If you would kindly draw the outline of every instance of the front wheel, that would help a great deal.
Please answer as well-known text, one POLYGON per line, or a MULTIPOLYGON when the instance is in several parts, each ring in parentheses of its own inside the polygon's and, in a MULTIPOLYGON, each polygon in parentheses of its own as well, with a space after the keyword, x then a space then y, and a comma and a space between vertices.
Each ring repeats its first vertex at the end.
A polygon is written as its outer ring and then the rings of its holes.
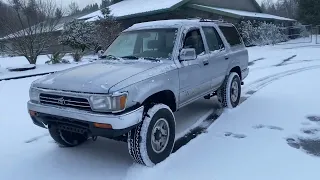
POLYGON ((163 104, 157 104, 148 110, 146 115, 141 124, 138 125, 135 129, 131 130, 128 134, 128 146, 129 152, 134 161, 137 163, 151 167, 161 162, 167 158, 171 153, 173 149, 174 145, 175 137, 175 120, 174 115, 170 108, 163 104))
POLYGON ((238 74, 234 72, 232 72, 225 80, 222 85, 217 92, 218 99, 219 101, 222 105, 222 107, 233 108, 237 107, 239 105, 241 94, 241 80, 238 74))

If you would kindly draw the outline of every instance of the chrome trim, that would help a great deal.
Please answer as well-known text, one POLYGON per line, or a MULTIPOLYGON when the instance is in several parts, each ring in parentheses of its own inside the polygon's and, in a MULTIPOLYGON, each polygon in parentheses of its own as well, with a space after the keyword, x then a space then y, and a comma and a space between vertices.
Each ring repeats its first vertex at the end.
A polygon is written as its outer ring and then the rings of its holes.
POLYGON ((127 113, 119 115, 106 114, 91 112, 69 108, 62 107, 48 106, 42 104, 34 103, 30 101, 28 103, 28 110, 32 110, 33 111, 51 115, 69 118, 84 121, 96 123, 103 123, 112 125, 113 129, 125 129, 129 127, 133 126, 141 122, 142 120, 143 115, 144 107, 142 106, 137 109, 127 113))
POLYGON ((80 101, 76 101, 68 100, 68 98, 76 98, 71 96, 68 95, 68 96, 57 94, 52 94, 40 92, 39 95, 39 100, 40 104, 48 105, 48 106, 52 105, 56 105, 61 107, 65 107, 67 106, 75 108, 79 107, 80 108, 86 108, 92 110, 90 103, 88 100, 88 99, 80 97, 76 97, 78 99, 82 99, 80 101), (47 97, 48 95, 57 96, 59 98, 47 97), (60 103, 60 99, 62 102, 64 103, 60 103), (85 101, 87 102, 82 102, 85 101))
POLYGON ((126 94, 128 99, 129 93, 127 92, 121 92, 117 94, 102 94, 90 93, 76 92, 57 90, 46 89, 35 87, 31 87, 38 91, 39 97, 40 99, 40 94, 43 93, 43 94, 56 95, 71 97, 77 98, 81 98, 86 99, 89 103, 90 107, 93 112, 109 112, 116 113, 123 112, 127 107, 127 100, 126 103, 125 107, 123 110, 115 111, 100 111, 93 109, 93 106, 91 100, 90 102, 90 97, 93 96, 101 96, 108 97, 106 96, 113 97, 119 96, 125 94, 126 94))

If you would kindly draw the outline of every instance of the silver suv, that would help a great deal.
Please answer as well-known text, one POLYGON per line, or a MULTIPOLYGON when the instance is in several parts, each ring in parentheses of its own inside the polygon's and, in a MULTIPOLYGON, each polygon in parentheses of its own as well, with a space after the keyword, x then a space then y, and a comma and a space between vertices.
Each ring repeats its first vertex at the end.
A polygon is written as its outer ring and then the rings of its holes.
POLYGON ((194 20, 170 20, 149 22, 136 24, 122 32, 100 57, 96 62, 54 73, 33 82, 30 88, 30 100, 28 104, 28 110, 34 124, 48 129, 52 138, 61 145, 67 147, 72 147, 80 145, 90 138, 95 140, 97 136, 127 141, 129 152, 135 162, 148 166, 152 166, 164 160, 171 154, 175 141, 175 117, 173 113, 183 107, 203 97, 208 98, 217 95, 222 107, 235 108, 239 103, 243 81, 249 73, 248 64, 248 53, 236 29, 232 24, 220 21, 192 19, 194 20))

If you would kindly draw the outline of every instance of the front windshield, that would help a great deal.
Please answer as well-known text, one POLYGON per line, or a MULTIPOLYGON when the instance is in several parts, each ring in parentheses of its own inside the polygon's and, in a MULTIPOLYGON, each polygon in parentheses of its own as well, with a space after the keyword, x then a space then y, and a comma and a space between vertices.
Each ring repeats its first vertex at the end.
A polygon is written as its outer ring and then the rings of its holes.
POLYGON ((135 58, 148 58, 165 59, 169 59, 171 58, 177 33, 178 29, 174 28, 166 29, 161 29, 153 29, 141 30, 125 32, 121 33, 116 39, 109 47, 104 54, 104 56, 121 57, 130 59, 135 58))

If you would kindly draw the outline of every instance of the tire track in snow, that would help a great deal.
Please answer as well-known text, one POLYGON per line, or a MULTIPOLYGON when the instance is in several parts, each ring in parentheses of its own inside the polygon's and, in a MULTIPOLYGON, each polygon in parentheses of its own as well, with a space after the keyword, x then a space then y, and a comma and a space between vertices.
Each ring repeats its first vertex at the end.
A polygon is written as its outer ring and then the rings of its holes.
POLYGON ((25 141, 25 143, 31 143, 36 141, 44 137, 50 136, 49 135, 49 133, 47 133, 42 135, 41 135, 30 139, 25 141))
POLYGON ((290 57, 283 60, 282 62, 275 65, 273 65, 277 67, 285 65, 286 63, 290 61, 296 57, 298 56, 296 55, 294 55, 290 57))
MULTIPOLYGON (((288 76, 302 72, 315 69, 319 69, 320 65, 315 65, 317 66, 312 66, 301 68, 286 71, 267 76, 259 79, 249 84, 243 88, 243 92, 244 96, 241 97, 241 99, 240 104, 244 102, 249 98, 260 90, 273 82, 285 77, 288 76)), ((198 126, 192 129, 184 136, 176 140, 175 145, 173 149, 173 153, 177 152, 179 149, 187 144, 198 136, 204 133, 207 133, 207 129, 222 115, 224 109, 218 108, 209 116, 198 126)))
POLYGON ((312 66, 301 68, 290 70, 282 72, 268 76, 261 78, 249 84, 243 88, 243 92, 246 96, 243 97, 247 98, 251 96, 266 86, 270 84, 275 81, 285 77, 288 76, 302 72, 315 69, 319 69, 320 67, 320 65, 315 65, 317 66, 312 66))
POLYGON ((264 60, 266 58, 259 58, 254 60, 253 60, 248 63, 248 66, 252 66, 253 65, 258 61, 264 60))
POLYGON ((303 127, 299 130, 305 135, 298 134, 289 136, 290 137, 286 138, 287 144, 293 148, 297 149, 309 155, 317 157, 320 157, 320 141, 319 137, 320 133, 320 115, 309 115, 305 118, 310 121, 307 124, 306 122, 302 123, 303 127))

